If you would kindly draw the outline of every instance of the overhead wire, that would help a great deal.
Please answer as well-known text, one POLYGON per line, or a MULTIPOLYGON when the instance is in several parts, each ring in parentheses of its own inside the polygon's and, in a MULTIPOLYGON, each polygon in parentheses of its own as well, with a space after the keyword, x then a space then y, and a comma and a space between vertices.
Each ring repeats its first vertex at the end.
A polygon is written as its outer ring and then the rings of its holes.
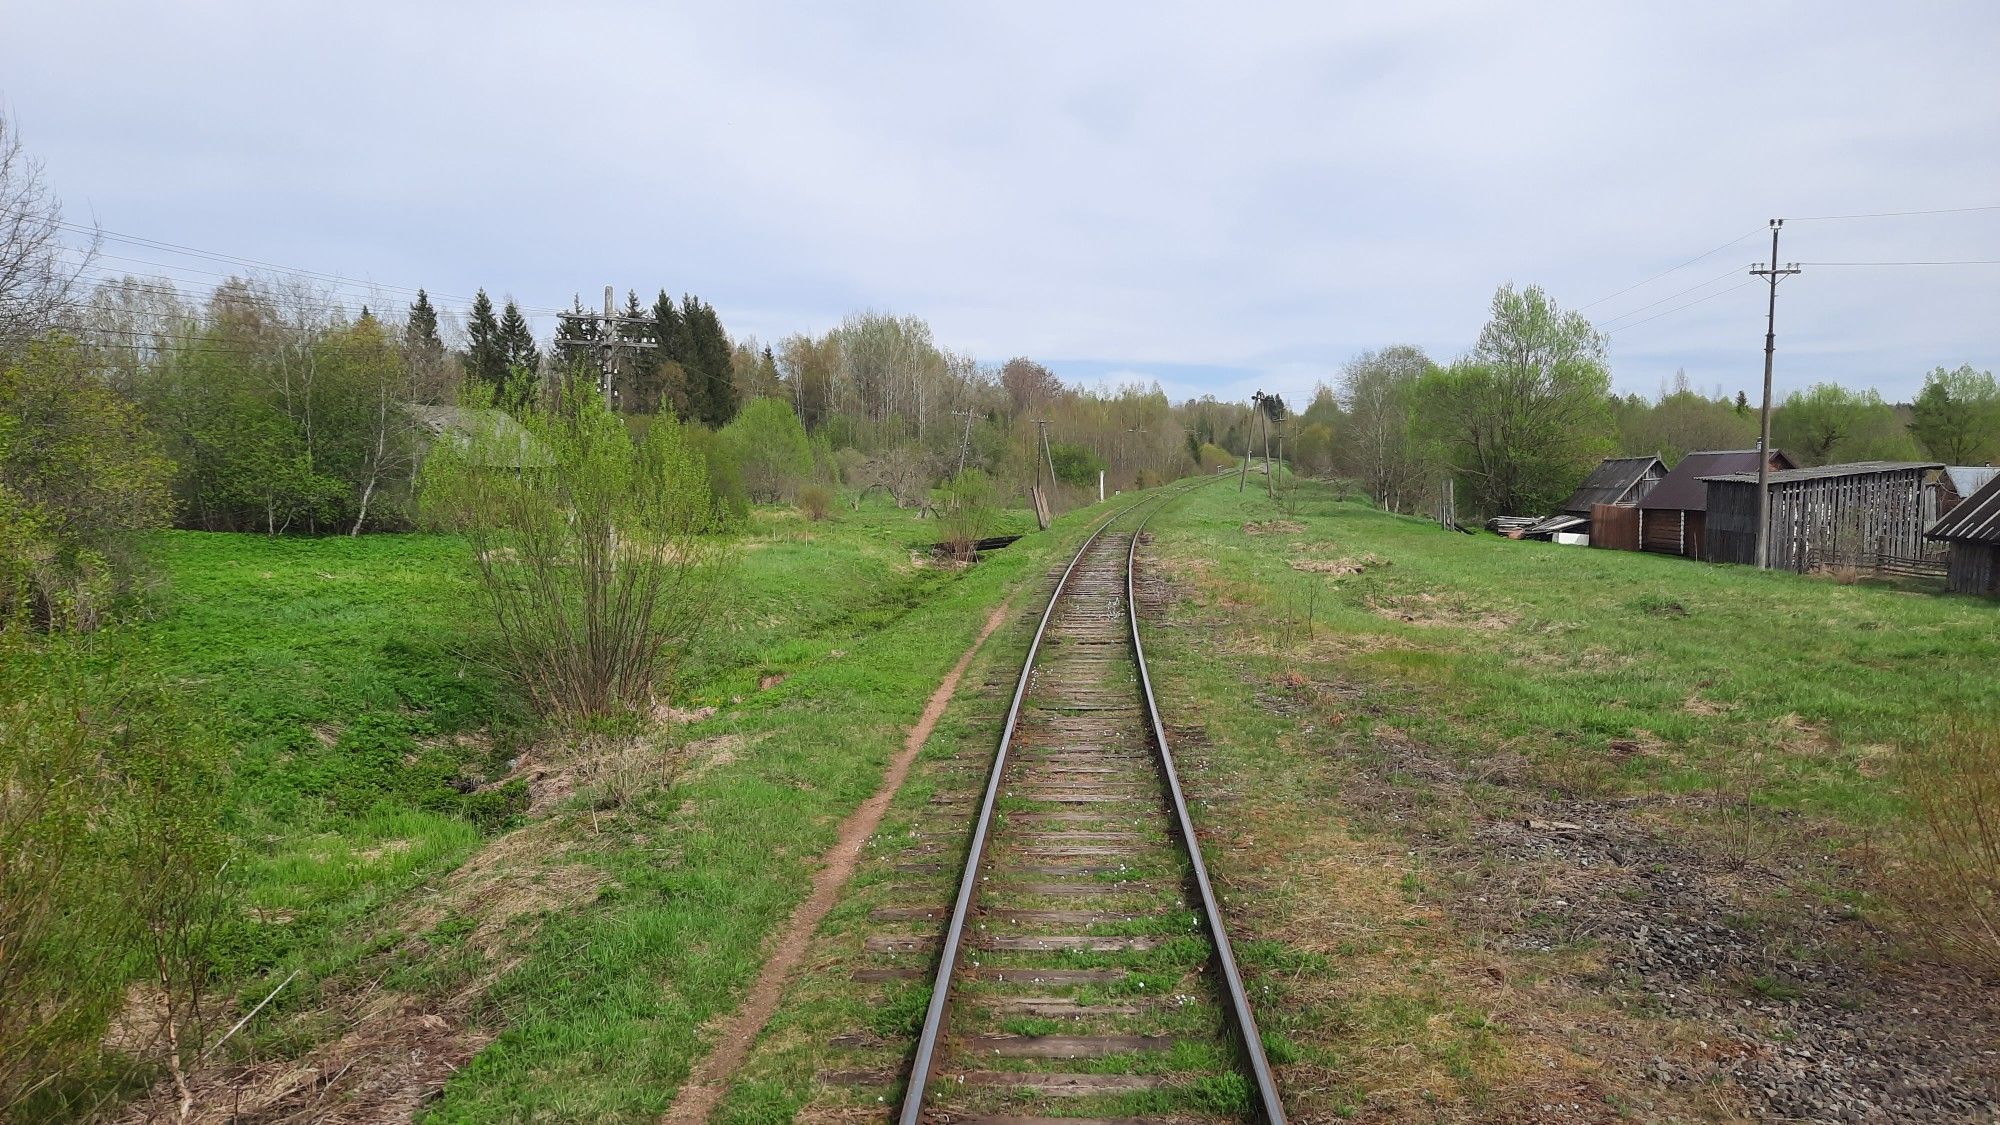
POLYGON ((1624 313, 1606 319, 1602 325, 1608 325, 1635 315, 1711 285, 1728 277, 1736 275, 1739 271, 1739 267, 1733 267, 1727 271, 1700 283, 1624 313))
POLYGON ((1583 311, 1644 286, 1694 264, 1741 242, 1765 229, 1760 227, 1747 232, 1675 266, 1654 275, 1644 280, 1589 303, 1578 307, 1577 311, 1583 311))
POLYGON ((1639 326, 1727 294, 1757 283, 1755 279, 1748 279, 1739 284, 1643 319, 1614 329, 1607 330, 1607 335, 1613 335, 1639 326))

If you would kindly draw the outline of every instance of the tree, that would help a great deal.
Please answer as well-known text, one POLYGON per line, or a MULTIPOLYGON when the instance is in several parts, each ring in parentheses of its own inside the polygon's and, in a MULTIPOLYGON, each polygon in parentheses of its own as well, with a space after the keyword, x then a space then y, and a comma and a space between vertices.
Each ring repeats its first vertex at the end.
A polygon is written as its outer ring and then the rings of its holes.
POLYGON ((1024 357, 1011 358, 1002 368, 1000 378, 1016 416, 1037 410, 1063 396, 1067 392, 1060 379, 1044 365, 1024 357))
POLYGON ((1099 473, 1107 468, 1106 463, 1089 446, 1078 443, 1052 443, 1048 451, 1048 456, 1054 467, 1053 471, 1058 480, 1079 487, 1092 487, 1096 485, 1099 473))
POLYGON ((68 337, 51 337, 28 344, 17 361, 0 368, 0 622, 24 614, 42 628, 90 630, 100 623, 122 575, 114 572, 116 539, 128 532, 167 525, 175 508, 168 483, 173 468, 133 404, 110 393, 89 369, 84 352, 68 337))
POLYGON ((15 346, 50 329, 70 303, 78 282, 95 261, 97 246, 95 239, 71 260, 61 236, 64 226, 60 203, 42 179, 42 164, 25 156, 14 124, 0 115, 0 350, 15 346))
POLYGON ((1914 443, 1899 422, 1894 411, 1875 390, 1852 391, 1833 383, 1820 383, 1788 395, 1772 415, 1773 446, 1786 451, 1803 467, 1846 461, 1909 458, 1915 455, 1914 443))
POLYGON ((717 434, 737 465, 752 500, 767 503, 785 500, 813 470, 812 450, 803 427, 790 405, 779 399, 755 399, 717 434))
POLYGON ((424 290, 420 288, 415 302, 411 303, 401 336, 402 358, 409 372, 411 393, 418 401, 436 403, 447 401, 452 390, 446 377, 446 350, 439 334, 437 313, 424 290))
POLYGON ((514 300, 509 299, 500 318, 496 337, 505 373, 496 400, 497 404, 516 411, 533 399, 540 377, 540 355, 532 330, 514 300))
POLYGON ((1952 465, 1980 464, 2000 457, 2000 386, 1991 372, 1977 372, 1968 364, 1949 372, 1941 366, 1926 376, 1922 390, 1913 404, 1909 431, 1931 456, 1952 465))
POLYGON ((484 389, 484 397, 490 402, 498 400, 506 385, 508 377, 508 357, 491 301, 482 287, 475 294, 467 326, 468 344, 464 359, 466 377, 474 385, 484 389))
POLYGON ((1674 381, 1654 404, 1636 395, 1617 401, 1613 406, 1621 452, 1634 456, 1658 453, 1670 467, 1687 454, 1698 450, 1740 449, 1753 447, 1757 439, 1756 418, 1738 412, 1727 398, 1708 399, 1691 388, 1684 373, 1677 373, 1674 381))
POLYGON ((1422 501, 1429 475, 1418 455, 1411 433, 1416 383, 1436 367, 1420 348, 1395 345, 1377 352, 1363 352, 1343 368, 1339 388, 1346 405, 1344 441, 1336 452, 1336 464, 1341 472, 1360 480, 1371 499, 1384 510, 1403 511, 1422 501))
POLYGON ((1462 491, 1472 509, 1489 515, 1546 512, 1560 503, 1612 445, 1606 341, 1581 314, 1560 310, 1537 285, 1518 292, 1510 283, 1496 291, 1489 318, 1469 358, 1418 379, 1416 415, 1420 429, 1440 447, 1450 468, 1467 486, 1462 491))

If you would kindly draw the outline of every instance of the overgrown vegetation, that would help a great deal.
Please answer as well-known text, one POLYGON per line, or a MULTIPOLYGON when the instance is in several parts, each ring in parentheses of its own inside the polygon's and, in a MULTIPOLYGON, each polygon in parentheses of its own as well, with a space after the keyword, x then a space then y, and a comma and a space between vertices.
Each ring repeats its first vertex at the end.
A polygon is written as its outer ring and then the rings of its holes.
POLYGON ((440 442, 424 468, 424 504, 437 525, 462 531, 473 553, 486 607, 498 632, 506 668, 545 715, 571 720, 644 711, 667 686, 706 612, 724 559, 721 516, 707 486, 705 468, 670 417, 648 427, 636 443, 596 394, 574 383, 555 406, 524 406, 518 416, 520 430, 480 430, 456 442, 440 442))
POLYGON ((1897 884, 1910 917, 1941 954, 1966 961, 1992 979, 2000 979, 2000 724, 1989 715, 1955 715, 1941 728, 1905 742, 1902 755, 1903 781, 1914 809, 1907 873, 1897 884))

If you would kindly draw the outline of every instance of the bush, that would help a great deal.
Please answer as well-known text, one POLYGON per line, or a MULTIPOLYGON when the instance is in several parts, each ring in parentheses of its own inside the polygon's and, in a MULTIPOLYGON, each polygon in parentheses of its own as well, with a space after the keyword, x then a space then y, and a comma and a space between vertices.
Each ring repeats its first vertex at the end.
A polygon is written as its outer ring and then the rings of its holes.
POLYGON ((1223 468, 1235 466, 1236 458, 1225 450, 1211 443, 1204 443, 1199 449, 1199 467, 1203 472, 1213 473, 1223 468))
POLYGON ((173 509, 168 483, 172 468, 131 404, 115 397, 91 372, 73 341, 55 337, 31 344, 17 361, 0 369, 0 619, 25 616, 41 629, 88 631, 98 626, 125 582, 119 539, 126 532, 167 525, 173 509))
POLYGON ((824 485, 815 484, 799 488, 797 496, 798 509, 811 521, 822 521, 828 519, 834 498, 832 489, 824 485))
POLYGON ((1049 457, 1052 462, 1056 479, 1077 487, 1095 487, 1099 473, 1108 466, 1089 446, 1071 443, 1058 443, 1049 447, 1049 457))
MULTIPOLYGON (((572 720, 637 711, 650 705, 661 682, 670 678, 706 613, 720 567, 717 514, 702 458, 679 425, 653 424, 637 445, 597 395, 573 388, 555 408, 525 407, 520 427, 546 454, 547 465, 508 469, 507 450, 480 447, 481 443, 439 444, 424 469, 423 506, 431 523, 463 531, 471 543, 486 604, 498 628, 507 672, 517 677, 542 714, 572 720)), ((495 434, 497 440, 510 443, 517 462, 521 437, 495 434)))
POLYGON ((735 460, 751 498, 761 504, 784 500, 815 469, 813 448, 798 417, 788 402, 762 397, 749 403, 717 436, 735 460))
POLYGON ((1909 858, 1897 891, 1909 916, 1938 954, 1968 964, 1988 975, 2000 976, 2000 724, 1992 721, 1957 720, 1934 737, 1901 748, 1903 780, 1913 806, 1909 858))
POLYGON ((0 1120, 21 1108, 54 1112, 63 1080, 99 1069, 102 1038, 135 977, 149 982, 164 1040, 133 1049, 146 1066, 165 1064, 171 1072, 191 1062, 203 1039, 201 992, 210 970, 210 938, 227 913, 222 876, 230 849, 220 826, 221 745, 197 728, 172 698, 73 638, 32 639, 22 630, 0 628, 0 943, 0 1120))
POLYGON ((990 479, 979 468, 966 468, 954 476, 946 485, 947 497, 944 516, 946 542, 952 544, 954 556, 968 560, 975 553, 977 541, 986 537, 994 517, 995 490, 990 479))

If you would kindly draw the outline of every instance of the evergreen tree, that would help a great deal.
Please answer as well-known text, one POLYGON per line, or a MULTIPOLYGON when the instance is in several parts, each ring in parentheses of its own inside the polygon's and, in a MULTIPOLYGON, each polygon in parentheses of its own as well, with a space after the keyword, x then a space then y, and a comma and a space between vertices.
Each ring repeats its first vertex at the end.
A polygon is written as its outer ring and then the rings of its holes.
POLYGON ((498 335, 506 365, 513 372, 538 372, 540 364, 540 355, 531 329, 515 302, 511 299, 506 302, 499 324, 498 335))
POLYGON ((507 382, 508 363, 499 323, 495 316, 492 303, 483 288, 477 291, 471 308, 468 326, 468 347, 464 357, 464 365, 467 379, 497 398, 507 382))
MULTIPOLYGON (((420 288, 416 301, 411 304, 405 328, 405 349, 429 354, 441 352, 442 346, 438 333, 438 321, 436 312, 424 290, 420 288)), ((490 316, 490 301, 487 308, 490 316)))
MULTIPOLYGON (((663 360, 655 337, 656 347, 622 349, 620 361, 620 406, 628 412, 651 415, 659 411, 662 399, 660 373, 663 360)), ((628 300, 623 315, 629 318, 644 318, 647 314, 637 299, 636 291, 628 291, 628 300)), ((619 329, 624 338, 652 338, 651 330, 628 324, 619 329)))
POLYGON ((689 372, 691 405, 704 425, 720 428, 736 416, 738 404, 731 368, 731 344, 713 308, 690 294, 683 297, 681 317, 687 339, 688 357, 682 364, 689 372))
POLYGON ((688 338, 685 324, 674 301, 663 288, 653 307, 653 337, 657 345, 655 352, 658 407, 669 407, 684 421, 700 420, 691 387, 688 338))
POLYGON ((534 401, 540 380, 540 354, 530 327, 514 301, 509 298, 500 317, 497 338, 504 364, 505 376, 495 398, 496 405, 516 413, 534 401))

